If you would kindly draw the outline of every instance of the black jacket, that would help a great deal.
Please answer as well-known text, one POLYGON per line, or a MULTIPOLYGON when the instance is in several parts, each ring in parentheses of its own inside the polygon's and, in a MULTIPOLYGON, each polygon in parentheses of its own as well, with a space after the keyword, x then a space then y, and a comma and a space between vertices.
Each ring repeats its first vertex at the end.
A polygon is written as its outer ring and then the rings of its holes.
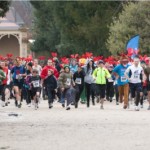
POLYGON ((83 70, 80 72, 76 71, 73 76, 74 83, 76 80, 76 78, 81 78, 81 85, 84 85, 84 81, 85 73, 83 70))
POLYGON ((50 76, 48 76, 44 81, 45 86, 50 89, 53 90, 57 88, 57 82, 56 78, 52 75, 50 76))

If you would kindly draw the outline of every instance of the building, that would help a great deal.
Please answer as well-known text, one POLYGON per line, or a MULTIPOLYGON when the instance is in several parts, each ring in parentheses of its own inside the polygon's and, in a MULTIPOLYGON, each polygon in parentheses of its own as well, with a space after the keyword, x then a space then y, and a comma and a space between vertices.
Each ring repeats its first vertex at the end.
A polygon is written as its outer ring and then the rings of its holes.
POLYGON ((0 55, 5 56, 10 53, 13 54, 13 57, 19 56, 22 57, 27 57, 28 51, 27 53, 28 45, 28 32, 27 34, 28 29, 24 27, 24 23, 20 16, 19 15, 12 6, 11 8, 10 6, 10 10, 7 12, 5 17, 4 18, 0 18, 0 55))

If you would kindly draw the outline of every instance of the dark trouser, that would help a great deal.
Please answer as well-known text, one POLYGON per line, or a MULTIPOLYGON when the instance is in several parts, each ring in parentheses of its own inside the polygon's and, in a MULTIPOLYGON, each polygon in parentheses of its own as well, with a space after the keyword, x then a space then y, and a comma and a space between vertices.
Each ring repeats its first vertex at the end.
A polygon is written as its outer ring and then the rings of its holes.
POLYGON ((63 93, 64 94, 63 98, 64 96, 67 101, 67 106, 68 106, 73 102, 74 104, 75 100, 75 93, 76 93, 74 88, 70 87, 72 88, 65 89, 63 93))
POLYGON ((116 102, 119 102, 119 95, 118 86, 116 84, 114 87, 115 92, 116 102))
POLYGON ((54 102, 55 95, 55 91, 48 87, 46 87, 46 91, 48 96, 48 103, 51 104, 54 102))
POLYGON ((84 85, 76 85, 75 87, 76 93, 75 98, 75 102, 78 103, 81 95, 83 91, 84 87, 84 85))
POLYGON ((143 95, 140 100, 140 104, 143 105, 143 101, 145 96, 147 96, 147 87, 145 86, 143 86, 142 93, 143 91, 143 95))
POLYGON ((140 94, 142 91, 142 84, 140 83, 133 83, 135 84, 131 83, 130 82, 130 87, 132 99, 133 97, 134 99, 136 94, 136 101, 135 102, 136 106, 138 106, 140 101, 140 97, 141 99, 140 94))
POLYGON ((5 85, 0 85, 0 94, 2 97, 2 101, 5 101, 5 85))
POLYGON ((92 101, 94 104, 94 93, 95 95, 94 90, 94 85, 96 84, 91 84, 85 83, 85 89, 87 100, 87 105, 89 108, 90 102, 90 95, 92 95, 92 101))
POLYGON ((114 89, 113 82, 107 82, 106 87, 106 97, 110 98, 111 96, 111 99, 114 95, 114 89))
POLYGON ((97 84, 97 87, 99 91, 100 98, 103 99, 105 98, 105 96, 106 84, 97 84))
POLYGON ((23 89, 24 94, 26 94, 25 99, 26 99, 26 103, 29 104, 31 103, 31 91, 27 88, 26 87, 24 91, 23 89))

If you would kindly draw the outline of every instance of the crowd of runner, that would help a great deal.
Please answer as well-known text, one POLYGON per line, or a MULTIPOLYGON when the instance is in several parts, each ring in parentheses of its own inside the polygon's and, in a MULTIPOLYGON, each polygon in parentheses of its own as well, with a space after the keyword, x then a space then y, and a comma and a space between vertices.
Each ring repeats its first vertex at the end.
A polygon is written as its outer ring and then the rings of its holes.
POLYGON ((150 58, 148 58, 146 62, 142 60, 137 56, 131 61, 125 56, 121 56, 117 62, 112 64, 105 62, 102 59, 95 61, 91 58, 87 58, 84 64, 75 59, 72 59, 66 64, 59 60, 55 57, 47 60, 47 63, 44 65, 40 65, 37 59, 32 60, 27 62, 23 61, 19 58, 17 58, 13 61, 0 60, 0 92, 1 106, 5 107, 14 101, 16 107, 21 108, 23 100, 25 100, 28 107, 34 106, 35 109, 38 109, 40 104, 39 103, 41 95, 42 94, 43 99, 48 98, 48 107, 49 109, 53 108, 54 102, 57 99, 61 106, 66 108, 66 110, 70 110, 72 106, 73 107, 78 108, 79 103, 81 99, 81 94, 85 91, 86 103, 87 107, 90 107, 90 103, 93 105, 100 104, 100 109, 104 109, 104 103, 106 100, 111 102, 115 100, 117 106, 119 103, 123 103, 123 108, 127 109, 132 102, 135 106, 135 110, 138 111, 143 108, 143 104, 144 100, 148 100, 149 105, 148 110, 150 110, 150 58))

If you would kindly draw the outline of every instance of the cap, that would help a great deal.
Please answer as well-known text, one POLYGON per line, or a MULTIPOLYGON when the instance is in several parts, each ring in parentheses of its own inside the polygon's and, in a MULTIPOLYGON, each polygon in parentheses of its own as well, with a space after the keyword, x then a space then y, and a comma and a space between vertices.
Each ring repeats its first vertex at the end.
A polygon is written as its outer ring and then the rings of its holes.
POLYGON ((99 60, 98 64, 104 64, 104 61, 103 60, 99 60))

